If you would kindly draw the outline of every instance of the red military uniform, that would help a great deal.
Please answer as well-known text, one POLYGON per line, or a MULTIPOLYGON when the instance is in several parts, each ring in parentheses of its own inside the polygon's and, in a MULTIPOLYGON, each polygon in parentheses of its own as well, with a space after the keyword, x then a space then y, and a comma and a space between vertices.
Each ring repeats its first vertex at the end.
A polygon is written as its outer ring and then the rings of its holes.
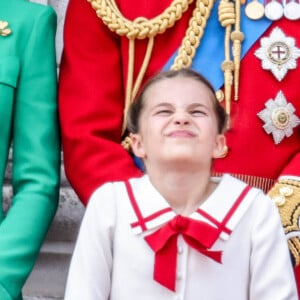
MULTIPOLYGON (((247 17, 243 16, 241 26, 245 39, 241 47, 245 46, 240 68, 239 97, 238 101, 231 100, 231 125, 227 135, 228 152, 225 157, 216 161, 214 167, 215 173, 230 173, 247 181, 263 189, 276 199, 279 197, 285 204, 280 209, 286 231, 292 241, 292 253, 299 263, 299 228, 294 225, 299 223, 300 185, 300 91, 299 87, 300 69, 298 62, 300 43, 300 23, 282 18, 272 23, 265 19, 243 23, 247 17), (292 209, 294 214, 286 209, 289 199, 293 199, 292 209)), ((129 50, 129 39, 118 32, 112 32, 97 15, 91 4, 85 0, 70 0, 66 18, 64 39, 65 45, 61 68, 59 99, 65 169, 71 184, 85 205, 92 192, 106 181, 122 180, 142 174, 135 164, 131 156, 121 145, 123 114, 128 70, 129 50)), ((223 44, 215 36, 220 33, 224 34, 224 29, 212 21, 218 17, 214 7, 203 31, 203 36, 197 49, 198 57, 194 59, 192 67, 204 74, 217 89, 223 87, 221 65, 224 58, 223 44), (205 47, 209 50, 201 52, 205 47)), ((172 27, 155 36, 153 51, 143 81, 166 66, 182 42, 195 6, 193 2, 172 27)), ((171 0, 147 1, 118 0, 118 8, 125 18, 132 20, 140 16, 154 18, 170 5, 171 0)), ((144 59, 147 46, 147 39, 137 39, 134 48, 134 78, 136 78, 144 59)))

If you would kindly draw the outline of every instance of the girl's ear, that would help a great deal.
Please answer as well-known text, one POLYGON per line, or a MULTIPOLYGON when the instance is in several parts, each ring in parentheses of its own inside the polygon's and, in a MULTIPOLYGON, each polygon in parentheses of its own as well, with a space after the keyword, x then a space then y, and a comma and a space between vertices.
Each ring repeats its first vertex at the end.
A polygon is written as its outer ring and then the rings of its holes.
POLYGON ((213 157, 214 159, 221 158, 226 156, 228 152, 228 148, 226 144, 226 139, 224 135, 223 134, 219 134, 216 139, 216 143, 215 148, 213 152, 213 157))
POLYGON ((140 134, 130 134, 131 144, 131 148, 134 155, 142 159, 146 157, 146 153, 145 153, 142 141, 140 134))

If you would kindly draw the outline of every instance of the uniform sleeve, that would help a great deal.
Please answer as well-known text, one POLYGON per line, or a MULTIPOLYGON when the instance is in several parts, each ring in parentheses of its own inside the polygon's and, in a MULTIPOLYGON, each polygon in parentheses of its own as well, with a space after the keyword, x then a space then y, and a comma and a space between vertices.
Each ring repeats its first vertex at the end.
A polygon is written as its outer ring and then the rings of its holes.
MULTIPOLYGON (((300 208, 299 210, 300 202, 300 155, 299 153, 294 156, 282 171, 279 177, 278 181, 269 192, 270 196, 277 205, 280 215, 282 224, 288 239, 289 248, 292 255, 294 265, 298 266, 298 275, 300 272, 300 223, 300 208)), ((300 282, 299 284, 299 290, 300 288, 300 282)))
MULTIPOLYGON (((269 192, 268 194, 277 205, 283 227, 287 238, 293 264, 295 267, 295 273, 299 294, 300 292, 300 177, 293 175, 298 173, 292 172, 294 168, 295 164, 292 163, 288 165, 282 175, 269 192)), ((300 162, 300 157, 299 155, 294 158, 293 162, 300 162)))
POLYGON ((58 199, 60 160, 60 144, 57 113, 56 92, 57 84, 55 54, 55 42, 56 16, 52 8, 39 6, 35 14, 35 21, 23 25, 34 24, 34 26, 28 30, 29 34, 25 50, 22 54, 21 71, 15 96, 13 127, 12 133, 13 163, 12 185, 14 194, 11 207, 0 225, 0 300, 12 300, 20 296, 21 290, 28 276, 32 269, 47 231, 56 211, 58 199))
POLYGON ((290 259, 288 248, 285 236, 280 222, 280 218, 275 206, 268 197, 261 196, 260 199, 256 199, 255 216, 252 229, 252 244, 251 255, 249 295, 249 300, 254 300, 259 299, 261 300, 278 299, 298 300, 296 285, 292 265, 290 259))
POLYGON ((76 0, 70 0, 66 14, 64 34, 64 49, 62 59, 59 83, 59 110, 61 126, 65 168, 68 179, 81 200, 85 204, 94 190, 105 182, 122 180, 142 174, 135 165, 131 157, 120 144, 124 102, 123 69, 120 51, 121 47, 119 37, 111 32, 101 21, 88 1, 76 0))
POLYGON ((111 184, 104 185, 95 192, 89 201, 80 229, 70 266, 66 287, 65 300, 95 300, 108 300, 111 288, 112 256, 112 244, 114 232, 115 214, 114 199, 112 199, 113 193, 111 189, 111 184))

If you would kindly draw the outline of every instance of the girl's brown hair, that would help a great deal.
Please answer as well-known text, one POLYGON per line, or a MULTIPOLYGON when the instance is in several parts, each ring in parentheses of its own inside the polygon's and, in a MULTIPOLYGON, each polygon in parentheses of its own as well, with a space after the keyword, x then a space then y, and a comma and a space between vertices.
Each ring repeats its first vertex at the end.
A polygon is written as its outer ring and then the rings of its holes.
POLYGON ((127 121, 127 128, 129 132, 134 133, 139 133, 139 119, 144 106, 144 96, 147 91, 153 84, 162 80, 178 77, 190 78, 203 83, 212 93, 214 102, 213 105, 215 113, 217 118, 218 126, 218 132, 222 134, 225 130, 227 123, 227 115, 224 109, 220 104, 215 95, 215 91, 211 84, 204 76, 193 70, 184 68, 185 69, 165 71, 159 73, 153 77, 145 84, 135 100, 131 105, 128 112, 127 121))

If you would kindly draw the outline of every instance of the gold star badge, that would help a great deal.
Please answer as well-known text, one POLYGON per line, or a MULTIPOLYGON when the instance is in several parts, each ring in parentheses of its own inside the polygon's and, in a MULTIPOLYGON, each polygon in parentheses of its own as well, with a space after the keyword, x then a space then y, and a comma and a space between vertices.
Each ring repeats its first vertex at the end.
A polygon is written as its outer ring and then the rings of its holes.
POLYGON ((7 21, 0 21, 0 35, 2 36, 6 36, 10 35, 12 31, 11 30, 8 26, 9 25, 7 21))

